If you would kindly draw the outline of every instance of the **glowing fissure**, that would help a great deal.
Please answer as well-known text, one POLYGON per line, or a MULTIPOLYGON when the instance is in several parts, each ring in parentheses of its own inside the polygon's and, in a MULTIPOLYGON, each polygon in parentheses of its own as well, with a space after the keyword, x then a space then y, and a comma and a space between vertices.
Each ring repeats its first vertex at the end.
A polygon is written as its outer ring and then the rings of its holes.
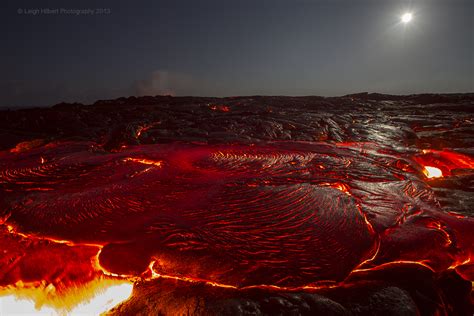
POLYGON ((59 244, 64 244, 68 246, 87 246, 101 248, 104 246, 100 244, 88 243, 76 243, 72 241, 68 240, 62 240, 44 236, 40 236, 33 234, 27 234, 19 232, 18 230, 11 225, 6 225, 6 228, 9 233, 15 235, 25 238, 30 239, 44 240, 59 244))
POLYGON ((140 158, 132 158, 128 157, 130 158, 125 158, 124 161, 129 161, 138 163, 147 165, 151 165, 159 167, 163 166, 162 165, 162 161, 156 161, 148 159, 140 158))
POLYGON ((202 279, 183 276, 178 276, 166 275, 160 274, 154 271, 153 266, 156 261, 152 261, 149 266, 149 270, 151 273, 151 277, 147 279, 172 279, 184 282, 199 283, 204 283, 210 286, 225 288, 239 290, 260 289, 264 289, 282 291, 289 291, 312 290, 316 290, 321 289, 332 288, 340 286, 342 282, 326 281, 320 281, 318 285, 308 285, 297 287, 286 287, 282 286, 261 284, 262 285, 240 286, 242 287, 224 284, 202 279))

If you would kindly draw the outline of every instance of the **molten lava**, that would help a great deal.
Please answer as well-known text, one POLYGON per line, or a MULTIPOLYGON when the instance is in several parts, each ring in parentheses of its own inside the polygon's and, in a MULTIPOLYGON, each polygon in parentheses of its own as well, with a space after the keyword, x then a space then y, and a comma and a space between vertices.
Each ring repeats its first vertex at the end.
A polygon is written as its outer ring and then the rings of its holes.
POLYGON ((443 175, 442 171, 438 168, 429 166, 425 166, 424 168, 424 172, 428 179, 429 178, 438 178, 443 176, 443 175))
POLYGON ((32 287, 19 284, 6 288, 0 291, 0 315, 7 314, 14 310, 16 314, 48 314, 53 315, 58 314, 77 315, 81 314, 88 315, 99 315, 109 310, 118 304, 128 299, 132 295, 133 285, 129 282, 120 280, 106 279, 99 279, 87 284, 77 287, 69 288, 66 293, 56 293, 55 287, 51 285, 45 287, 41 286, 36 286, 32 287))
MULTIPOLYGON (((365 141, 338 141, 322 143, 313 141, 272 141, 247 144, 164 141, 160 144, 139 144, 159 134, 155 129, 171 124, 169 119, 151 120, 128 128, 125 137, 134 138, 126 142, 100 138, 104 141, 23 141, 10 150, 0 152, 0 300, 8 309, 17 308, 15 300, 26 298, 35 302, 35 309, 49 312, 48 307, 60 312, 102 313, 130 296, 133 282, 151 282, 159 279, 206 285, 225 290, 312 291, 345 286, 356 277, 395 266, 417 265, 437 275, 453 269, 465 279, 474 280, 474 219, 451 211, 440 204, 435 190, 471 178, 474 160, 469 156, 452 150, 419 150, 415 148, 401 152, 378 144, 388 139, 389 133, 402 133, 400 130, 385 126, 381 130, 388 133, 373 133, 365 141), (107 305, 92 311, 92 306, 107 305)), ((293 123, 285 121, 285 116, 271 124, 261 124, 261 133, 267 133, 269 138, 293 139, 283 129, 297 130, 293 123)), ((207 104, 202 107, 211 117, 232 118, 237 106, 207 104)), ((343 140, 342 134, 329 125, 316 138, 327 141, 330 137, 343 140)), ((224 132, 216 132, 219 137, 234 139, 224 132)), ((262 116, 275 115, 272 111, 262 111, 262 116)), ((312 121, 300 128, 310 128, 312 121)), ((233 126, 244 126, 239 120, 233 126)))
POLYGON ((450 176, 462 173, 462 171, 469 171, 474 169, 474 159, 466 155, 446 150, 441 151, 433 150, 423 150, 422 154, 416 155, 413 159, 424 167, 424 173, 429 178, 434 178, 450 176))

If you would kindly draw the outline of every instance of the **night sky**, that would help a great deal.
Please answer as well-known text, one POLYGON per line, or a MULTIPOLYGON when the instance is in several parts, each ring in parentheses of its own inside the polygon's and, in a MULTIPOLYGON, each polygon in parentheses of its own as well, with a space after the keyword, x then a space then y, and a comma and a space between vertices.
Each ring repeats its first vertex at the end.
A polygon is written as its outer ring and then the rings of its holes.
POLYGON ((107 99, 133 95, 153 95, 160 94, 210 96, 261 95, 316 95, 333 96, 364 91, 397 94, 433 92, 474 92, 474 0, 431 0, 415 1, 377 0, 351 0, 265 1, 261 0, 209 1, 113 1, 11 1, 3 4, 1 12, 2 51, 0 79, 0 107, 33 106, 51 105, 62 101, 90 103, 98 99, 107 99), (413 20, 407 24, 401 23, 400 16, 405 12, 413 12, 413 20), (74 9, 91 10, 94 14, 83 12, 69 11, 74 9))

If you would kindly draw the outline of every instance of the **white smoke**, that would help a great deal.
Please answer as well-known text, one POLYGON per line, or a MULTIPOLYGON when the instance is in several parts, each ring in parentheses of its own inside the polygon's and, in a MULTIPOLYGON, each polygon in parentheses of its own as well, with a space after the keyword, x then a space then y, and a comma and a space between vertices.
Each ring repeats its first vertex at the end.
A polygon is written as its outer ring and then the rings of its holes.
POLYGON ((160 70, 152 72, 148 78, 136 82, 135 87, 135 94, 138 96, 169 95, 195 95, 197 90, 197 85, 195 80, 191 76, 183 74, 160 70))

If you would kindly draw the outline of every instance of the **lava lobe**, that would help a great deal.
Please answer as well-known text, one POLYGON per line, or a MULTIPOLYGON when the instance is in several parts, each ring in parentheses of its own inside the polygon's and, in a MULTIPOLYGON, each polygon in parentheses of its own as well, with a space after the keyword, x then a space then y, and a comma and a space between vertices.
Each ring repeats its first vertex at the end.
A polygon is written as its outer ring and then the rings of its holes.
POLYGON ((435 270, 446 269, 470 258, 472 247, 468 226, 473 222, 462 222, 440 212, 427 185, 420 181, 420 173, 412 173, 393 167, 398 158, 387 153, 380 153, 374 145, 365 155, 360 148, 346 145, 283 142, 263 146, 155 145, 134 146, 116 153, 107 154, 89 143, 55 143, 23 153, 4 154, 2 158, 8 168, 1 173, 6 195, 2 216, 20 232, 60 240, 67 240, 76 244, 94 244, 102 246, 98 259, 101 266, 111 274, 140 276, 149 268, 156 274, 203 280, 236 287, 271 285, 294 288, 314 285, 321 281, 343 281, 357 266, 398 261, 420 262, 435 270))
MULTIPOLYGON (((259 305, 264 306, 270 291, 289 293, 313 291, 335 288, 335 297, 341 298, 349 286, 357 285, 379 293, 369 286, 375 277, 380 285, 409 276, 433 280, 432 288, 455 286, 463 295, 433 294, 440 306, 434 307, 415 295, 432 291, 409 285, 410 296, 398 288, 382 291, 397 293, 427 304, 424 310, 439 311, 466 305, 465 280, 474 281, 474 228, 472 190, 474 162, 472 155, 472 118, 465 110, 473 96, 445 96, 440 106, 434 96, 390 97, 379 95, 355 95, 339 98, 232 98, 220 100, 158 97, 123 101, 127 106, 115 108, 113 101, 99 102, 93 106, 59 105, 50 109, 6 112, 0 118, 0 150, 0 278, 0 289, 40 288, 44 291, 64 292, 105 277, 136 282, 139 298, 152 289, 159 299, 177 302, 202 284, 206 286, 205 294, 215 298, 212 286, 226 291, 230 298, 251 296, 258 290, 259 305), (433 115, 435 108, 452 114, 444 116, 433 115)), ((181 310, 168 310, 171 315, 181 310)))

